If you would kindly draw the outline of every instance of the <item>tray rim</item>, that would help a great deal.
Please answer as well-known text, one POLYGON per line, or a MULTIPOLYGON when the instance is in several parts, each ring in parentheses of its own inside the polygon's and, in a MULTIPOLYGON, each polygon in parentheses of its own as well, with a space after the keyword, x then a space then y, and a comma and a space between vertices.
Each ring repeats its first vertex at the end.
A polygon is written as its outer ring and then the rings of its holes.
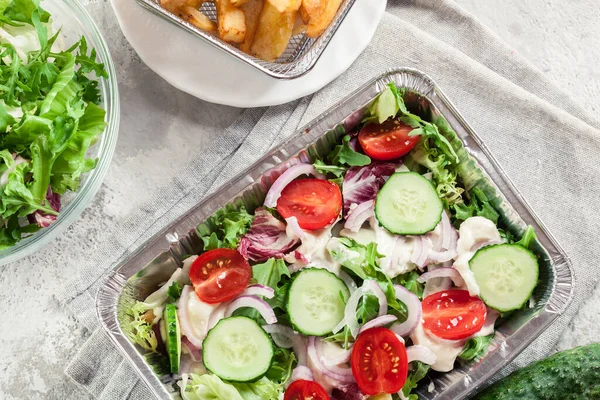
MULTIPOLYGON (((509 193, 525 210, 527 219, 534 221, 542 230, 559 258, 550 260, 553 271, 557 273, 555 266, 560 262, 564 268, 554 281, 552 296, 547 300, 549 304, 559 284, 566 297, 560 308, 540 311, 536 318, 545 314, 545 319, 525 336, 522 328, 503 342, 518 342, 507 357, 503 357, 504 362, 494 370, 472 381, 469 374, 448 389, 460 389, 460 383, 465 380, 469 387, 454 394, 453 400, 465 399, 475 390, 485 385, 487 380, 518 355, 567 308, 573 297, 576 278, 570 259, 515 186, 478 135, 435 82, 425 73, 413 68, 391 68, 369 80, 333 106, 299 129, 286 140, 248 167, 247 171, 259 171, 269 161, 284 162, 296 153, 285 151, 287 146, 301 142, 306 133, 319 128, 324 128, 322 124, 371 86, 376 88, 376 92, 382 91, 385 80, 393 81, 393 75, 405 73, 423 81, 440 101, 421 92, 439 111, 447 119, 448 115, 441 110, 446 108, 476 143, 496 174, 493 178, 488 175, 489 179, 497 186, 495 179, 501 179, 509 193)), ((177 231, 174 237, 169 235, 178 224, 185 223, 186 218, 205 205, 225 194, 230 198, 234 198, 257 181, 251 180, 241 191, 227 194, 246 180, 247 174, 242 171, 185 213, 168 226, 163 228, 140 246, 126 259, 122 261, 108 274, 96 295, 97 314, 102 326, 118 349, 130 362, 136 371, 157 398, 172 398, 170 394, 123 332, 118 322, 117 311, 118 296, 106 302, 105 291, 118 289, 119 294, 129 278, 148 264, 159 257, 177 253, 177 231), (112 332, 111 323, 118 327, 118 333, 112 332), (150 253, 155 257, 149 259, 150 253)), ((487 174, 488 170, 480 163, 479 167, 487 174)), ((505 197, 505 191, 498 188, 501 195, 505 197)), ((276 166, 271 163, 267 170, 276 166)), ((520 218, 525 217, 519 212, 520 218)))

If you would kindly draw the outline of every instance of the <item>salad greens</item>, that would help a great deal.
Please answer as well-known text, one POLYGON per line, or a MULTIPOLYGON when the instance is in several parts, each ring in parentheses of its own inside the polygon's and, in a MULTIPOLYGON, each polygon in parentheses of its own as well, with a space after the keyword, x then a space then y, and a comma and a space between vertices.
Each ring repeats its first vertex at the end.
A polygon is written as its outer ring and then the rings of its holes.
POLYGON ((248 213, 243 206, 238 210, 221 209, 207 223, 199 225, 197 229, 197 234, 203 242, 205 251, 220 248, 237 248, 239 240, 250 228, 254 216, 248 213))
POLYGON ((486 336, 480 336, 469 339, 465 345, 462 351, 458 357, 465 361, 469 361, 475 359, 475 358, 484 356, 487 352, 488 347, 493 335, 486 336))
POLYGON ((23 237, 51 224, 60 211, 60 197, 69 191, 77 191, 82 174, 94 168, 97 160, 86 158, 87 151, 95 143, 105 127, 105 111, 97 105, 101 102, 98 79, 107 77, 104 65, 96 61, 97 55, 95 49, 89 49, 84 37, 67 49, 61 50, 57 44, 61 31, 52 32, 50 14, 41 7, 38 0, 6 0, 0 3, 0 21, 2 32, 0 39, 0 170, 0 217, 3 223, 0 229, 0 250, 12 246, 23 237))

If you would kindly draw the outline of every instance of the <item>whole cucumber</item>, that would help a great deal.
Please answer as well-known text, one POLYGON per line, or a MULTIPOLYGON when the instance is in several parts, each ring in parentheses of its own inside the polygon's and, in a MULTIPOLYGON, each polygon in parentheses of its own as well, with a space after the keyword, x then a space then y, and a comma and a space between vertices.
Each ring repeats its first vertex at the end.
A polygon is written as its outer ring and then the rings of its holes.
POLYGON ((534 363, 509 375, 475 396, 474 400, 586 400, 600 399, 600 342, 557 353, 545 359, 534 363))

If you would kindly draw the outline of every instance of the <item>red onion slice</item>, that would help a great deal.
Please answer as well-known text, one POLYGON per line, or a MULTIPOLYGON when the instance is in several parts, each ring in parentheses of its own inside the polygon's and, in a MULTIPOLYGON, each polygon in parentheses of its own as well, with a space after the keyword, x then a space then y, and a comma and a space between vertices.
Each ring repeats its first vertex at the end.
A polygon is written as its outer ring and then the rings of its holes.
POLYGON ((248 286, 244 292, 239 296, 262 296, 268 299, 274 298, 274 289, 268 286, 257 284, 254 285, 248 286))
POLYGON ((322 362, 321 356, 317 349, 317 337, 311 336, 308 340, 308 355, 311 361, 317 370, 324 375, 336 381, 343 383, 350 383, 354 382, 354 378, 352 374, 351 368, 347 368, 343 369, 339 367, 336 371, 332 370, 333 367, 326 367, 322 362))
POLYGON ((308 380, 313 381, 314 379, 312 371, 307 367, 303 365, 298 365, 292 372, 291 381, 290 383, 295 381, 298 380, 308 380))
POLYGON ((442 214, 441 226, 442 230, 441 237, 442 235, 442 248, 446 250, 451 250, 453 230, 455 234, 455 230, 451 223, 448 215, 445 210, 442 214))
POLYGON ((302 175, 313 175, 319 178, 323 178, 322 174, 319 174, 312 164, 308 164, 300 163, 289 168, 275 180, 268 192, 265 199, 264 204, 266 207, 275 208, 278 200, 281 195, 281 193, 286 186, 295 179, 302 175))
POLYGON ((406 348, 407 357, 408 363, 415 362, 413 361, 418 361, 429 365, 433 365, 436 361, 437 357, 430 349, 424 346, 420 345, 413 345, 406 348))
POLYGON ((416 265, 422 270, 427 263, 428 259, 428 255, 431 250, 433 245, 430 239, 426 236, 417 236, 419 237, 414 237, 413 242, 414 244, 413 251, 411 255, 410 261, 416 265))
POLYGON ((258 311, 268 324, 273 324, 277 322, 277 319, 273 310, 270 305, 263 300, 255 296, 240 296, 234 300, 230 303, 225 311, 225 317, 230 317, 233 313, 233 312, 239 308, 248 307, 254 308, 258 311))
POLYGON ((285 219, 286 223, 287 223, 286 228, 286 233, 289 237, 294 238, 303 239, 305 235, 305 234, 304 230, 300 227, 298 221, 296 217, 292 216, 285 219))
POLYGON ((298 360, 298 365, 307 365, 307 348, 303 337, 292 329, 286 326, 277 324, 272 325, 264 325, 263 329, 270 334, 274 341, 279 347, 288 348, 292 347, 298 360))
POLYGON ((359 335, 366 330, 371 328, 383 326, 393 322, 397 320, 397 317, 396 317, 392 315, 383 315, 385 316, 378 317, 368 322, 361 327, 359 331, 359 335))
POLYGON ((452 285, 452 280, 449 278, 433 278, 428 280, 425 284, 423 294, 423 298, 427 297, 438 292, 447 290, 451 289, 452 285))
POLYGON ((374 209, 374 200, 370 200, 362 203, 358 205, 354 208, 351 208, 348 214, 347 219, 344 225, 345 228, 353 232, 358 232, 364 223, 373 215, 374 209))
POLYGON ((195 346, 194 345, 186 336, 182 336, 181 338, 181 342, 183 346, 185 346, 190 356, 193 361, 198 362, 202 360, 202 355, 200 349, 195 346))
POLYGON ((394 324, 390 329, 402 337, 407 336, 411 333, 421 320, 422 312, 421 303, 418 297, 403 286, 399 285, 394 285, 396 298, 406 305, 408 312, 408 318, 403 322, 394 324))
POLYGON ((385 294, 377 282, 373 280, 365 280, 360 289, 352 293, 345 306, 344 317, 333 329, 333 333, 339 332, 344 326, 348 326, 350 332, 355 339, 358 335, 359 325, 356 315, 356 311, 359 301, 366 293, 371 292, 379 299, 379 309, 378 316, 386 315, 388 304, 385 294))
POLYGON ((456 269, 452 268, 444 267, 440 267, 423 274, 416 281, 423 283, 430 279, 435 278, 456 278, 460 277, 460 273, 456 269))
POLYGON ((457 256, 457 250, 449 250, 441 252, 431 250, 427 255, 427 262, 424 264, 429 264, 433 263, 438 264, 450 261, 457 256))
POLYGON ((339 271, 338 277, 345 283, 349 290, 351 294, 358 289, 358 287, 356 283, 349 274, 342 270, 339 271))
POLYGON ((213 328, 219 321, 219 320, 223 318, 226 310, 230 303, 226 302, 225 303, 221 303, 211 314, 209 318, 208 324, 208 328, 209 330, 213 328))
POLYGON ((350 348, 333 357, 328 357, 327 359, 323 360, 323 364, 327 367, 340 364, 346 363, 350 360, 352 352, 352 347, 350 347, 350 348))

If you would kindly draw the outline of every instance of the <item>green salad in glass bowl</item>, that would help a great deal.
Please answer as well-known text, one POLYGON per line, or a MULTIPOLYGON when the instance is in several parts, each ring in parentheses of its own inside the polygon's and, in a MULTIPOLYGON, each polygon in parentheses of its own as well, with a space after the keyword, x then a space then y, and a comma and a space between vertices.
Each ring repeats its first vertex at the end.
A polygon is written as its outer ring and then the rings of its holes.
POLYGON ((0 264, 8 263, 36 251, 59 234, 80 215, 100 187, 114 151, 118 131, 119 115, 118 93, 113 65, 106 45, 93 21, 80 4, 74 0, 0 0, 0 222, 0 264))

